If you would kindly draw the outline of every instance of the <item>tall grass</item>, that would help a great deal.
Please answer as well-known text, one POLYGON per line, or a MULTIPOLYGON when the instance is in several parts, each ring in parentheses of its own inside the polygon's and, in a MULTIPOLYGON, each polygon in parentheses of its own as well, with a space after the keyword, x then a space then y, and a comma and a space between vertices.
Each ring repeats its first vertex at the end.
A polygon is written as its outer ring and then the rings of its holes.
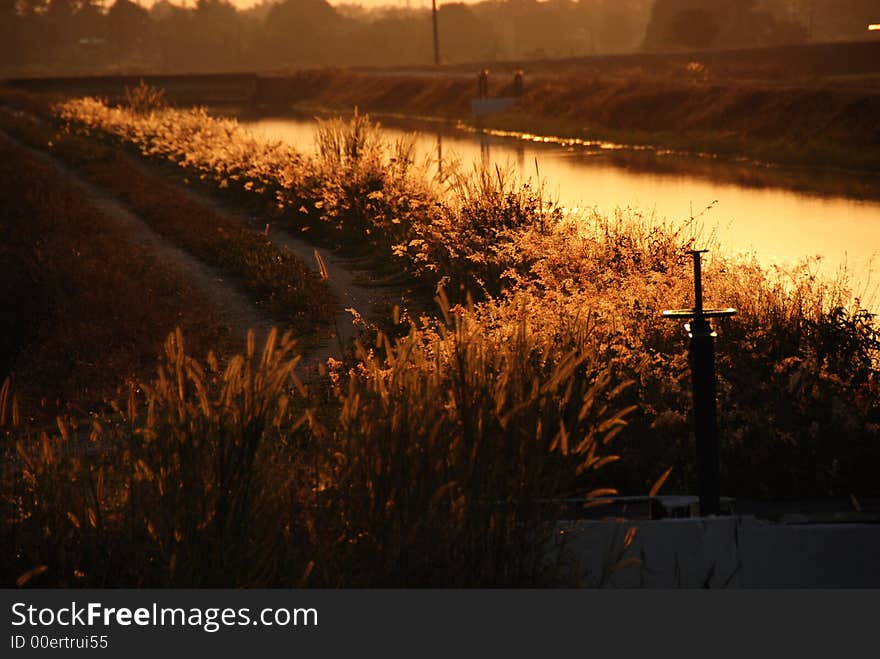
POLYGON ((427 329, 412 328, 395 342, 380 333, 374 350, 360 346, 358 369, 334 380, 342 409, 336 424, 321 430, 339 450, 338 462, 326 486, 336 504, 323 508, 330 524, 341 532, 328 535, 333 544, 320 554, 344 562, 321 561, 320 568, 334 575, 357 564, 373 585, 413 585, 439 582, 448 585, 505 585, 547 583, 560 576, 549 572, 547 547, 554 511, 551 497, 580 497, 596 489, 595 470, 617 459, 608 446, 632 409, 620 409, 615 401, 623 387, 612 387, 612 377, 596 363, 589 343, 574 347, 564 355, 551 355, 523 318, 512 337, 501 336, 476 318, 473 309, 450 309, 444 298, 441 303, 444 319, 427 329), (355 542, 340 531, 350 529, 355 542))
MULTIPOLYGON (((880 455, 877 397, 878 337, 875 318, 848 293, 845 280, 830 282, 813 277, 810 262, 789 270, 764 270, 757 263, 715 255, 704 267, 707 301, 739 308, 736 319, 715 322, 718 333, 719 414, 722 433, 722 475, 726 490, 739 497, 802 497, 877 492, 869 470, 859 465, 880 455)), ((524 298, 532 308, 530 317, 547 342, 560 342, 560 350, 578 334, 585 318, 595 330, 602 356, 620 375, 638 382, 630 392, 639 408, 621 441, 622 462, 614 467, 617 486, 626 491, 647 491, 657 465, 674 466, 669 486, 680 491, 695 487, 693 443, 690 433, 690 379, 686 356, 686 335, 681 327, 659 319, 661 309, 692 304, 692 283, 687 249, 694 243, 693 228, 644 222, 644 218, 623 213, 611 218, 586 217, 566 229, 547 234, 529 231, 515 240, 515 251, 532 264, 527 275, 516 274, 504 295, 483 305, 503 325, 517 314, 524 298)))
POLYGON ((362 349, 358 368, 335 374, 332 396, 339 423, 323 424, 315 398, 296 377, 297 353, 291 338, 273 332, 260 352, 250 335, 245 353, 220 366, 212 355, 200 362, 186 353, 180 331, 169 336, 156 378, 133 389, 112 418, 96 419, 90 428, 75 428, 59 419, 57 433, 28 434, 7 413, 13 400, 4 386, 2 416, 13 453, 0 466, 5 550, 2 567, 4 581, 75 585, 314 585, 337 586, 416 585, 441 586, 550 584, 562 577, 547 560, 552 511, 541 504, 545 499, 594 491, 597 470, 614 459, 606 446, 622 427, 629 410, 619 408, 608 375, 590 376, 590 351, 570 353, 560 363, 550 363, 523 323, 517 342, 498 344, 467 311, 445 310, 450 319, 431 330, 415 329, 394 343, 381 336, 378 352, 362 349))
POLYGON ((125 104, 131 111, 139 113, 147 113, 167 108, 168 104, 164 90, 148 85, 142 78, 135 87, 125 89, 125 104))
POLYGON ((272 524, 273 491, 263 479, 271 473, 264 464, 273 455, 272 445, 291 424, 289 389, 299 386, 293 372, 297 361, 289 337, 270 336, 261 354, 256 352, 251 334, 245 354, 232 358, 222 371, 211 354, 204 365, 186 354, 179 330, 167 339, 164 358, 153 381, 133 390, 111 418, 94 421, 91 430, 72 427, 59 418, 57 435, 21 433, 14 444, 17 457, 3 463, 4 532, 9 551, 4 553, 4 579, 43 566, 48 583, 104 585, 214 585, 258 582, 276 546, 267 532, 272 524))

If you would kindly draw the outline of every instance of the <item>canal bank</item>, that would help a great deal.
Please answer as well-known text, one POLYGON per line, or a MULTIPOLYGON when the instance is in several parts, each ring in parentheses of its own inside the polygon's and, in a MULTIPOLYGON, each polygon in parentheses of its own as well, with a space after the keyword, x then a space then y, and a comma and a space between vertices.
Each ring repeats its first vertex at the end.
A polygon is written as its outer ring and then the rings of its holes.
MULTIPOLYGON (((873 175, 854 180, 851 176, 801 169, 759 166, 752 163, 637 149, 616 148, 474 131, 447 123, 383 118, 382 135, 390 141, 412 139, 416 161, 423 162, 429 174, 449 173, 454 166, 467 173, 475 167, 498 168, 541 186, 545 200, 553 200, 575 213, 630 214, 646 221, 680 223, 706 243, 717 241, 725 253, 753 255, 761 265, 790 267, 809 259, 808 270, 834 280, 844 269, 855 294, 867 301, 874 295, 872 269, 880 234, 880 181, 873 175)), ((256 134, 291 144, 306 153, 314 151, 318 121, 300 116, 258 116, 242 115, 242 123, 256 134)))
POLYGON ((790 165, 869 171, 880 170, 880 97, 874 73, 856 75, 822 74, 775 78, 741 77, 707 65, 708 53, 695 53, 680 61, 671 59, 659 72, 642 66, 608 68, 585 60, 578 65, 527 65, 520 83, 510 66, 495 65, 484 85, 479 82, 483 64, 451 69, 394 71, 322 70, 303 71, 263 78, 257 102, 271 107, 316 110, 350 111, 355 105, 363 111, 470 121, 475 96, 491 99, 518 98, 503 111, 481 118, 487 128, 663 148, 694 153, 705 152, 790 165))
POLYGON ((167 90, 169 101, 180 104, 224 103, 290 109, 350 112, 355 105, 364 111, 470 121, 475 97, 491 105, 499 99, 516 100, 483 120, 485 128, 656 147, 694 153, 703 152, 784 164, 858 171, 880 171, 880 40, 749 49, 582 57, 548 60, 478 62, 435 67, 379 68, 322 68, 241 73, 177 75, 145 74, 16 79, 3 83, 25 91, 40 93, 92 94, 111 99, 120 98, 140 80, 167 90))

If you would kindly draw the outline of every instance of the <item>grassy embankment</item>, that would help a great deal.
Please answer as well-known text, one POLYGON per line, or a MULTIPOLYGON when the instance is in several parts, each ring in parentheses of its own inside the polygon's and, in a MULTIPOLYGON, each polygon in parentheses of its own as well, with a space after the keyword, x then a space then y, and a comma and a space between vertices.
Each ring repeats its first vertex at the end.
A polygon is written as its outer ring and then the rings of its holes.
POLYGON ((332 298, 325 284, 287 249, 271 242, 261 233, 228 218, 191 198, 161 178, 139 167, 119 148, 62 131, 57 133, 52 126, 38 121, 23 125, 6 115, 0 122, 20 138, 37 147, 51 147, 51 152, 91 183, 115 196, 159 234, 209 266, 239 282, 259 306, 266 310, 277 323, 295 330, 304 338, 326 325, 332 317, 332 298))
POLYGON ((227 329, 221 326, 211 305, 175 274, 166 270, 154 254, 139 246, 126 230, 93 208, 88 199, 61 174, 0 137, 0 179, 2 183, 3 221, 0 230, 0 261, 3 265, 2 288, 2 373, 14 372, 23 415, 39 420, 69 413, 81 419, 102 408, 103 400, 116 397, 119 386, 152 374, 165 335, 177 326, 184 328, 191 346, 199 352, 216 351, 219 355, 230 353, 233 341, 227 329))
MULTIPOLYGON (((593 357, 575 352, 558 362, 529 364, 539 347, 528 330, 499 349, 474 318, 450 317, 450 322, 359 353, 357 372, 338 372, 309 390, 296 378, 297 350, 287 339, 273 335, 262 352, 251 343, 241 357, 197 360, 183 350, 181 334, 170 335, 156 379, 144 378, 118 401, 115 412, 94 416, 89 439, 62 417, 53 431, 34 428, 8 386, 0 394, 0 418, 7 455, 2 467, 3 582, 50 585, 486 585, 554 583, 564 576, 545 560, 549 513, 535 502, 548 494, 588 492, 602 462, 602 442, 620 427, 625 410, 607 404, 615 397, 607 376, 584 379, 579 371, 593 357), (558 449, 559 430, 545 419, 563 419, 579 445, 558 449)), ((51 264, 72 283, 71 305, 77 305, 83 324, 98 324, 116 340, 129 338, 131 328, 81 300, 79 271, 58 257, 51 264)), ((15 194, 42 180, 50 191, 60 187, 53 177, 22 168, 23 184, 3 198, 22 205, 24 222, 34 210, 15 194)), ((130 257, 116 245, 99 291, 142 283, 109 266, 130 257)), ((78 243, 98 244, 93 232, 71 222, 58 234, 60 251, 78 243)), ((150 310, 144 295, 126 288, 127 302, 150 310)), ((161 326, 138 317, 140 330, 162 332, 161 326)), ((27 245, 17 245, 16 260, 28 262, 27 245)), ((117 371, 108 368, 92 377, 112 379, 117 371)), ((35 138, 41 128, 30 125, 20 131, 35 138)), ((48 312, 40 307, 33 314, 40 322, 48 312)), ((104 346, 90 343, 86 348, 100 354, 104 346)))
MULTIPOLYGON (((482 127, 536 134, 638 145, 648 145, 685 152, 717 154, 783 164, 874 171, 880 169, 880 93, 874 88, 862 89, 811 81, 772 82, 713 78, 700 65, 690 68, 683 64, 678 71, 655 75, 632 71, 608 77, 573 71, 556 74, 545 71, 526 76, 525 93, 511 109, 482 118, 482 127)), ((292 74, 281 82, 279 99, 295 99, 294 106, 307 111, 328 110, 348 112, 356 106, 367 112, 464 120, 472 124, 470 101, 476 94, 476 75, 379 74, 342 71, 315 71, 292 74)), ((512 95, 512 75, 506 73, 502 79, 493 78, 489 96, 512 95)))
MULTIPOLYGON (((178 109, 142 114, 82 99, 61 105, 60 115, 93 139, 112 137, 224 189, 224 194, 271 203, 291 229, 365 243, 427 287, 445 286, 454 299, 441 295, 439 316, 397 316, 348 363, 334 365, 324 387, 303 388, 295 377, 296 358, 284 342, 208 368, 184 355, 177 337, 169 340, 163 375, 121 407, 126 421, 105 429, 108 450, 79 455, 63 451, 67 441, 10 429, 22 460, 3 463, 4 535, 15 548, 2 571, 7 579, 30 571, 34 583, 147 584, 465 585, 550 583, 559 578, 543 560, 551 511, 535 504, 550 497, 579 496, 610 482, 629 493, 645 492, 669 468, 668 488, 690 491, 694 485, 692 440, 688 430, 689 388, 682 330, 657 318, 663 306, 686 306, 690 287, 686 249, 694 245, 697 229, 630 215, 569 217, 542 199, 539 191, 494 171, 430 181, 407 157, 405 145, 385 145, 364 117, 324 125, 317 158, 292 161, 281 147, 251 148, 229 122, 178 109)), ((706 297, 739 307, 741 315, 720 327, 719 390, 724 492, 737 496, 877 495, 874 465, 879 453, 876 324, 840 286, 815 280, 807 264, 790 272, 772 272, 716 254, 706 268, 706 297)))

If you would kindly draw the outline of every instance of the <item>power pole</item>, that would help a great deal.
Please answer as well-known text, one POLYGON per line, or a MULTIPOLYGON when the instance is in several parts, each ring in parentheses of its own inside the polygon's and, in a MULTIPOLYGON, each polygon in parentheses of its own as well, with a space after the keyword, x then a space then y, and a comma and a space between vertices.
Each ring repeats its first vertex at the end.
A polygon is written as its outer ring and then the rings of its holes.
POLYGON ((808 42, 813 42, 814 22, 814 0, 808 0, 808 42))
POLYGON ((433 32, 434 54, 434 62, 435 66, 439 66, 440 64, 439 41, 438 36, 438 17, 436 0, 432 0, 432 10, 433 32))

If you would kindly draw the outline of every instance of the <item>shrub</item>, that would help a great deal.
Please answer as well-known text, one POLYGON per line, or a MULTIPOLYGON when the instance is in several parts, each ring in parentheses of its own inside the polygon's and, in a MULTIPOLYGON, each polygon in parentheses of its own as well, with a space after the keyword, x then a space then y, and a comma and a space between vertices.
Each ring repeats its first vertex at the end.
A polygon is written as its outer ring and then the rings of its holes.
POLYGON ((144 80, 140 80, 139 84, 133 88, 126 87, 125 92, 125 104, 127 108, 136 113, 143 114, 164 109, 167 107, 167 101, 165 97, 165 91, 159 88, 153 87, 144 82, 144 80))

